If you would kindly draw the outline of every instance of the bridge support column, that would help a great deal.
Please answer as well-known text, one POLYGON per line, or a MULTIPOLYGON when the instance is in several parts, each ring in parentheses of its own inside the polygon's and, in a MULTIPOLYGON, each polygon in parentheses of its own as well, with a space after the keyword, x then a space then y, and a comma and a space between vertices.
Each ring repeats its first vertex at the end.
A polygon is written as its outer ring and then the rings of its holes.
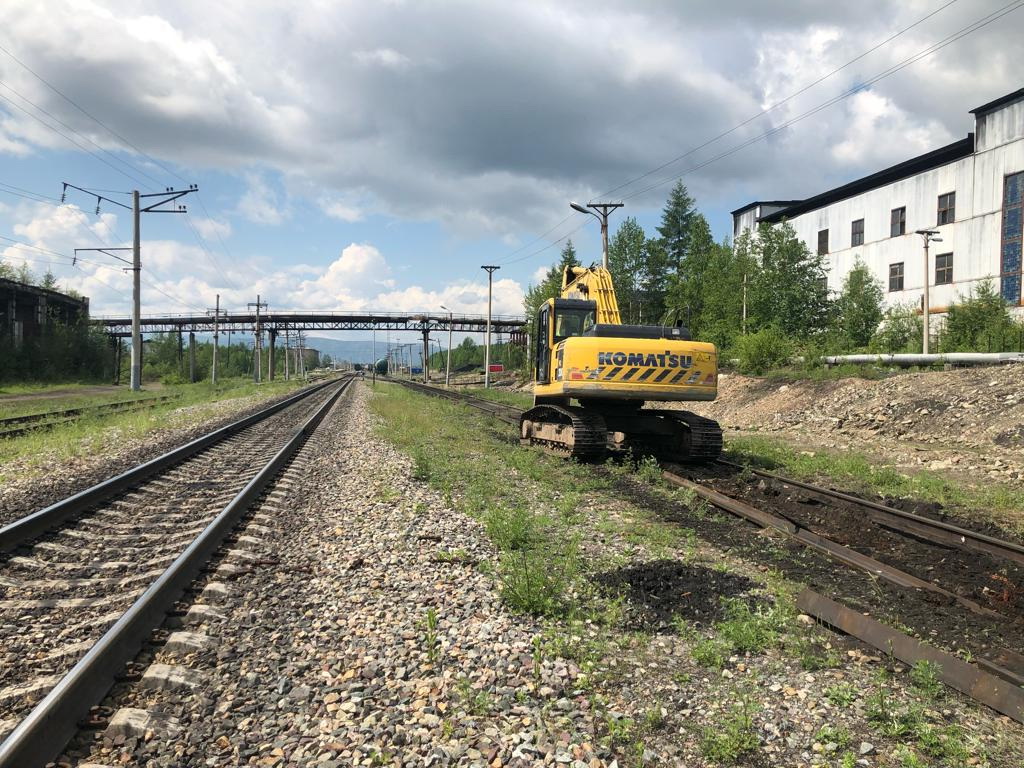
POLYGON ((276 329, 269 329, 268 332, 269 343, 268 366, 268 380, 273 381, 275 378, 276 356, 276 349, 275 344, 278 333, 276 329))
POLYGON ((179 375, 184 376, 183 338, 183 332, 180 326, 177 332, 177 340, 178 344, 177 353, 177 358, 179 373, 179 375))
POLYGON ((425 327, 422 331, 423 339, 423 357, 422 355, 423 379, 424 383, 429 383, 429 329, 425 327))
POLYGON ((196 370, 196 350, 195 333, 190 331, 189 334, 189 379, 191 383, 195 383, 197 381, 196 370))
POLYGON ((118 336, 111 336, 111 343, 113 358, 113 382, 116 386, 120 384, 120 378, 122 354, 122 339, 118 336))

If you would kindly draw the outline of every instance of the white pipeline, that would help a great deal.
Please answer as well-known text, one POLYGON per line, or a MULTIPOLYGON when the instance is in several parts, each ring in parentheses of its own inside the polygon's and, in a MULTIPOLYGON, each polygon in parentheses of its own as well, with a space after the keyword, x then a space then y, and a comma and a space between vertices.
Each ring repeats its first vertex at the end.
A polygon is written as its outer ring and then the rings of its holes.
POLYGON ((1002 352, 1000 353, 957 353, 935 354, 861 354, 826 356, 822 358, 824 363, 828 365, 851 364, 859 365, 874 364, 906 367, 941 364, 962 365, 988 365, 1024 362, 1024 352, 1002 352))

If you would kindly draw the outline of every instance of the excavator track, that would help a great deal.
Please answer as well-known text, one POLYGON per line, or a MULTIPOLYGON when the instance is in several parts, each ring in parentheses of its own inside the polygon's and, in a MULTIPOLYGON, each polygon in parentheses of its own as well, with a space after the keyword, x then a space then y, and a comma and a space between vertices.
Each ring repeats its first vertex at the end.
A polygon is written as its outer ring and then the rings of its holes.
POLYGON ((538 446, 551 453, 587 462, 602 461, 607 451, 607 431, 604 420, 600 414, 577 407, 556 405, 538 405, 524 412, 520 420, 520 444, 538 446))
POLYGON ((656 410, 660 415, 685 425, 689 433, 685 461, 707 462, 716 460, 722 452, 723 444, 723 435, 721 427, 718 422, 687 411, 656 410))

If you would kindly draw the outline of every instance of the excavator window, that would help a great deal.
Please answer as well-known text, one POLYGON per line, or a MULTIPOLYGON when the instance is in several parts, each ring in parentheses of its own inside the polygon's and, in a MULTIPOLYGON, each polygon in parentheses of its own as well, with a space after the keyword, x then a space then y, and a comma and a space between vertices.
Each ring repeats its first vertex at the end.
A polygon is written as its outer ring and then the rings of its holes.
POLYGON ((582 335, 596 323, 596 308, 568 309, 556 307, 555 322, 555 344, 569 337, 582 335))

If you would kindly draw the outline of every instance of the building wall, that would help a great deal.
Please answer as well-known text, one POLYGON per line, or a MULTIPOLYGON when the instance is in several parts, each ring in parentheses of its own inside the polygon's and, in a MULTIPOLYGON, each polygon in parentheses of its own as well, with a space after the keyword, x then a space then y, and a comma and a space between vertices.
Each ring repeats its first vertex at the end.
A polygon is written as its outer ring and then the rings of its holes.
MULTIPOLYGON (((929 258, 929 306, 938 313, 966 294, 982 279, 991 278, 997 291, 1001 290, 1004 180, 1007 175, 1024 171, 1024 100, 978 117, 975 154, 789 219, 797 235, 816 253, 819 230, 829 229, 827 264, 829 289, 839 291, 846 275, 859 257, 886 289, 886 304, 921 303, 924 281, 924 258, 922 238, 915 229, 936 229, 943 242, 932 242, 929 258), (939 226, 937 222, 938 196, 950 192, 956 192, 955 223, 939 226), (935 285, 935 256, 953 253, 953 283, 935 285), (906 235, 890 237, 891 211, 906 206, 906 235), (901 262, 904 266, 904 290, 889 292, 889 265, 901 262), (864 219, 864 244, 852 246, 852 222, 864 219)), ((733 222, 738 231, 754 225, 750 211, 745 211, 733 222)), ((1014 287, 1013 304, 1021 312, 1020 290, 1014 287)))

